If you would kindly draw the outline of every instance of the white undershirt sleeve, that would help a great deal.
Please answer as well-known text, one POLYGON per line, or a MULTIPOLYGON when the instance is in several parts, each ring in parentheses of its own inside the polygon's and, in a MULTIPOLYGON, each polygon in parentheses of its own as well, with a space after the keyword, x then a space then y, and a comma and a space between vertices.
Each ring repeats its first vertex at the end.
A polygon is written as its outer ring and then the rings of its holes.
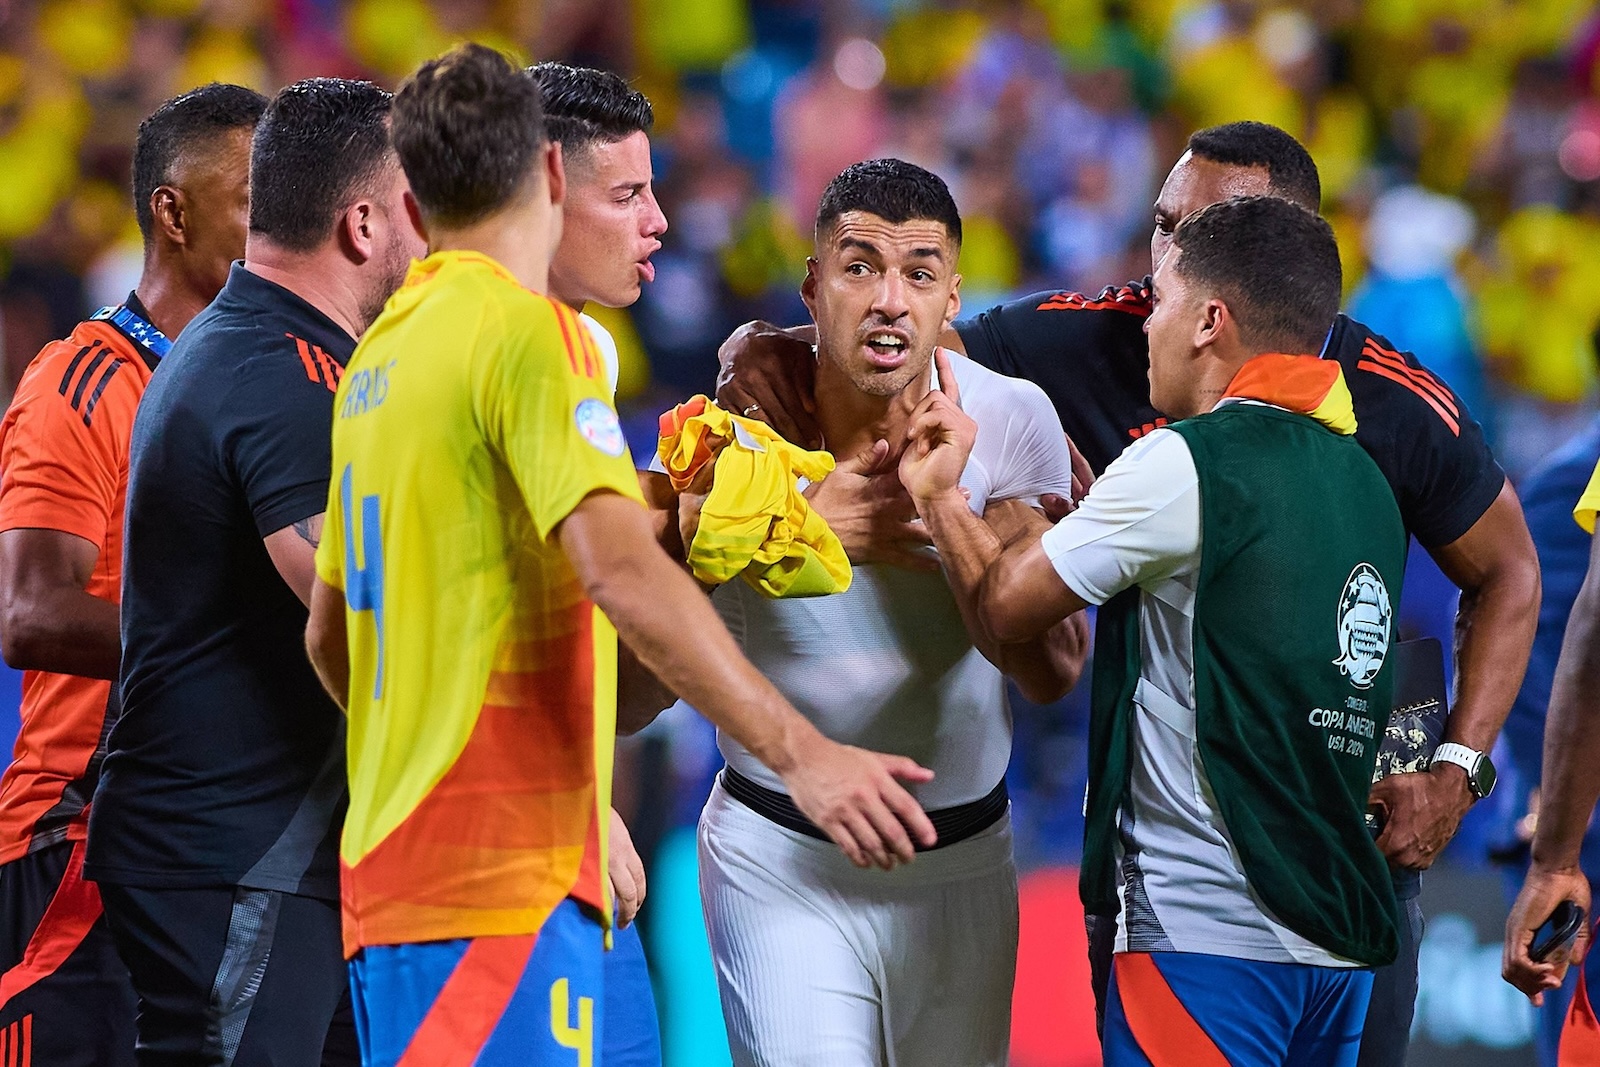
POLYGON ((1003 432, 1002 454, 994 466, 997 480, 990 493, 989 500, 1019 499, 1037 508, 1041 495, 1048 492, 1067 497, 1071 492, 1071 455, 1055 409, 1043 391, 1034 383, 1017 380, 1005 383, 1010 386, 1003 429, 985 424, 980 433, 1003 432))
POLYGON ((1077 509, 1044 535, 1041 543, 1061 580, 1088 603, 1099 605, 1128 588, 1149 584, 1198 567, 1201 537, 1198 477, 1187 443, 1179 434, 1162 428, 1138 440, 1107 468, 1077 509))

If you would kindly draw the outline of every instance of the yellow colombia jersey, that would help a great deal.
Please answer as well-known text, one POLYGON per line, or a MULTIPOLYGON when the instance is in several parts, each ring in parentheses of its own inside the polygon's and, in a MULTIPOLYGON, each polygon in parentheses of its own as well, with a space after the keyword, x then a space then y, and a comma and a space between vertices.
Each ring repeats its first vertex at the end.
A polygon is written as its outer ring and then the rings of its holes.
POLYGON ((555 906, 569 894, 609 914, 605 856, 615 715, 616 634, 585 594, 551 532, 588 493, 607 489, 640 500, 636 475, 613 408, 600 355, 574 312, 526 290, 492 259, 472 252, 442 252, 416 264, 351 358, 335 402, 332 483, 316 571, 325 582, 344 590, 350 653, 349 808, 341 845, 344 937, 347 954, 369 945, 536 932, 555 906))
POLYGON ((1600 514, 1600 466, 1597 466, 1586 488, 1576 505, 1574 511, 1574 517, 1581 527, 1591 534, 1595 532, 1597 514, 1600 514))

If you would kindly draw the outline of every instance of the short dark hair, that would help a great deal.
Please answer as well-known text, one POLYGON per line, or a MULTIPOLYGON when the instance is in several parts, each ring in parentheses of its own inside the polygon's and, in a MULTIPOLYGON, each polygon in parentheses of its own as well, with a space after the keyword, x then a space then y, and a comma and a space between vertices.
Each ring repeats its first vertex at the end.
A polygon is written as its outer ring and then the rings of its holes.
POLYGON ((856 163, 847 167, 829 183, 821 197, 815 223, 815 233, 819 237, 847 211, 862 211, 876 215, 894 224, 921 219, 943 223, 957 246, 962 241, 962 226, 959 212, 945 182, 933 173, 904 160, 885 158, 856 163))
POLYGON ((562 145, 563 155, 570 160, 596 143, 615 143, 637 132, 650 133, 654 123, 653 108, 648 98, 616 73, 594 68, 574 66, 547 60, 526 69, 541 91, 547 137, 562 145))
POLYGON ((1229 198, 1193 213, 1176 228, 1173 245, 1180 253, 1174 269, 1189 281, 1209 288, 1229 306, 1245 343, 1260 350, 1299 354, 1318 353, 1339 309, 1342 281, 1339 250, 1330 225, 1320 216, 1288 200, 1271 196, 1229 198))
POLYGON ((427 218, 449 225, 468 225, 504 207, 524 184, 546 140, 539 89, 527 72, 493 49, 470 42, 422 65, 397 91, 394 110, 394 143, 418 204, 427 218))
POLYGON ((268 104, 267 98, 254 90, 233 84, 210 83, 168 100, 140 123, 133 156, 132 191, 137 220, 144 241, 151 240, 155 228, 150 201, 155 189, 172 181, 172 171, 180 157, 191 150, 206 150, 222 135, 256 126, 268 104))
POLYGON ((321 77, 302 80, 283 88, 268 105, 252 142, 250 187, 249 230, 287 249, 301 252, 313 250, 330 235, 334 221, 351 202, 369 191, 391 157, 388 124, 392 95, 370 82, 321 77))
POLYGON ((1216 163, 1245 167, 1258 167, 1266 169, 1272 193, 1314 212, 1321 206, 1321 184, 1316 164, 1304 146, 1289 133, 1275 126, 1255 121, 1239 121, 1199 130, 1190 136, 1186 148, 1195 155, 1216 163))

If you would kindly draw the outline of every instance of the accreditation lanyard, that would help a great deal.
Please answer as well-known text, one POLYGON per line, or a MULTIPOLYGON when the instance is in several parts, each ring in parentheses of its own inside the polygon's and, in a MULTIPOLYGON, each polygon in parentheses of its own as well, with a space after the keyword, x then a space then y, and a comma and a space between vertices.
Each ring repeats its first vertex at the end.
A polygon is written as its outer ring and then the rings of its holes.
POLYGON ((125 304, 118 306, 109 306, 101 309, 92 316, 92 320, 107 321, 121 331, 157 361, 165 357, 172 347, 172 343, 162 332, 125 304))

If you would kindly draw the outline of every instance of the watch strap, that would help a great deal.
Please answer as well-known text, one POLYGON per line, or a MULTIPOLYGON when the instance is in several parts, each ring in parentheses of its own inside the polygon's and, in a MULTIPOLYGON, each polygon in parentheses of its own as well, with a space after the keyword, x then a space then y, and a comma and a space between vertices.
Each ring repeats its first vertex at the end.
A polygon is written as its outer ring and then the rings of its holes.
POLYGON ((1432 757, 1432 763, 1445 762, 1460 766, 1467 773, 1469 786, 1475 797, 1478 796, 1477 773, 1485 754, 1460 743, 1446 742, 1439 745, 1435 750, 1432 757))

